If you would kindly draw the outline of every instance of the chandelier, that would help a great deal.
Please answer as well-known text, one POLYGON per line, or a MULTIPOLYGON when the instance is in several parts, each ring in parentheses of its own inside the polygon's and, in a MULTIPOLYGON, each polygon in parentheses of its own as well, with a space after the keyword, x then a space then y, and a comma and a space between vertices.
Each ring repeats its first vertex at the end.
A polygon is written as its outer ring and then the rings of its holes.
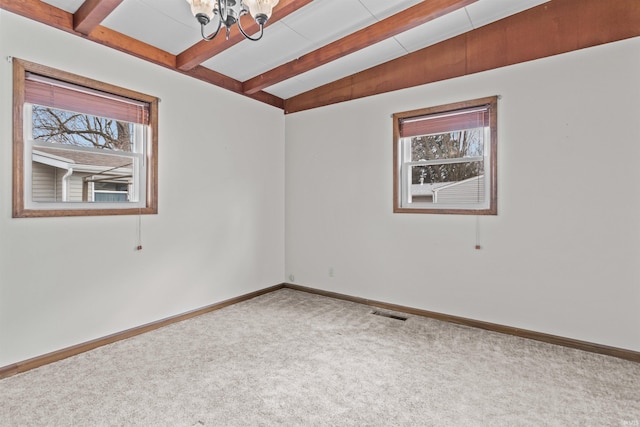
POLYGON ((279 0, 185 0, 190 4, 192 13, 201 25, 201 33, 204 40, 209 41, 216 37, 223 24, 226 29, 226 37, 228 40, 231 27, 236 24, 244 37, 253 41, 261 40, 264 30, 264 26, 272 14, 272 10, 277 4, 279 0), (254 38, 250 37, 243 29, 240 22, 240 17, 250 12, 255 21, 260 27, 260 31, 258 36, 254 38), (217 29, 209 35, 205 35, 205 26, 213 20, 217 15, 217 29))

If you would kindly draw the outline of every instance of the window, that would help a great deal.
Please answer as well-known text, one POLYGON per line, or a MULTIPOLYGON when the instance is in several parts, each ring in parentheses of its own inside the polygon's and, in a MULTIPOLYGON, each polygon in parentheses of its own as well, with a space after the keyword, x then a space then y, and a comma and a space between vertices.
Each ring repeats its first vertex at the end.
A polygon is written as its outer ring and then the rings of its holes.
POLYGON ((97 202, 122 202, 131 200, 129 189, 131 185, 130 183, 114 182, 102 182, 93 182, 92 201, 97 202))
POLYGON ((394 138, 394 213, 427 213, 491 215, 497 215, 497 96, 401 113, 393 114, 394 138))
POLYGON ((14 84, 13 217, 26 217, 139 214, 157 214, 157 98, 14 58, 14 84))

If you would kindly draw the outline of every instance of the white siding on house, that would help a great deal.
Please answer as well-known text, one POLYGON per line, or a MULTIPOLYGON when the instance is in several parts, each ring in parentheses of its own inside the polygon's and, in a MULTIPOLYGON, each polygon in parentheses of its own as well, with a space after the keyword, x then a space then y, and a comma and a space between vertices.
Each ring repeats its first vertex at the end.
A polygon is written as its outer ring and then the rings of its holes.
MULTIPOLYGON (((63 201, 63 178, 67 172, 67 170, 47 165, 37 162, 32 162, 32 193, 33 201, 38 202, 50 202, 63 201)), ((67 192, 69 202, 79 202, 83 201, 83 178, 91 174, 86 173, 73 173, 67 180, 67 192)))
POLYGON ((68 180, 68 201, 73 202, 79 202, 83 201, 83 178, 90 175, 87 173, 79 174, 75 172, 68 180))
POLYGON ((449 204, 474 204, 483 203, 485 199, 484 179, 484 175, 481 176, 454 183, 435 189, 434 190, 434 203, 449 204))
POLYGON ((52 166, 42 164, 37 162, 32 162, 32 197, 34 202, 52 202, 56 201, 56 168, 52 166))

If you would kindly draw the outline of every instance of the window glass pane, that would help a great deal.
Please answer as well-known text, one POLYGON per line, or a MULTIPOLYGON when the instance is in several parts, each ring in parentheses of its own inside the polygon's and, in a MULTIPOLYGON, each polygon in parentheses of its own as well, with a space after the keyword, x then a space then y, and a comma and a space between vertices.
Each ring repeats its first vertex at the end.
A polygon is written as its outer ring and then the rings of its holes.
POLYGON ((411 184, 445 184, 462 181, 479 176, 484 174, 484 161, 475 161, 473 162, 464 162, 449 164, 428 165, 422 166, 419 165, 411 167, 411 184))
POLYGON ((94 182, 94 191, 124 191, 124 192, 128 191, 128 186, 126 183, 104 182, 94 182))
POLYGON ((32 138, 35 140, 31 151, 32 165, 32 201, 37 202, 138 202, 137 198, 128 194, 130 186, 135 188, 138 184, 135 180, 138 156, 134 153, 136 148, 143 145, 135 143, 135 127, 140 125, 91 115, 36 105, 32 105, 32 138), (111 193, 116 192, 124 192, 121 194, 99 194, 100 191, 111 193), (91 194, 91 187, 95 193, 91 194))
POLYGON ((133 151, 133 123, 126 122, 79 113, 35 105, 32 107, 32 134, 34 139, 51 143, 129 152, 133 151))
POLYGON ((409 170, 411 182, 407 199, 409 203, 425 203, 455 205, 462 204, 482 204, 485 200, 484 169, 482 161, 439 165, 411 166, 409 170))
POLYGON ((411 137, 411 149, 410 158, 412 161, 459 158, 470 157, 482 157, 484 154, 484 145, 483 140, 484 128, 477 128, 475 129, 421 136, 411 137))
POLYGON ((129 197, 128 190, 130 185, 126 182, 113 182, 97 181, 93 183, 94 187, 93 201, 98 202, 125 202, 129 201, 129 197))
MULTIPOLYGON (((31 153, 32 163, 32 201, 37 202, 91 202, 91 184, 96 191, 124 192, 125 198, 117 201, 137 202, 137 198, 133 195, 128 197, 129 188, 136 188, 139 184, 136 179, 136 171, 139 160, 133 156, 109 154, 115 152, 107 150, 90 149, 71 146, 57 146, 53 144, 33 145, 31 153), (105 179, 118 182, 103 182, 105 179)), ((97 197, 92 200, 97 202, 97 197)))
POLYGON ((94 201, 97 202, 126 202, 127 200, 127 194, 115 193, 95 193, 94 196, 94 201))

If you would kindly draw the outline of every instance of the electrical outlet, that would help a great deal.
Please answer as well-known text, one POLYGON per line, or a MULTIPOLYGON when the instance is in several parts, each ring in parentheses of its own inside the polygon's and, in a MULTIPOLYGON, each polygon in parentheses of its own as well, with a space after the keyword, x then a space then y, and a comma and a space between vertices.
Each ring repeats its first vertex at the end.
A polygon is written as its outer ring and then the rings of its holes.
POLYGON ((291 273, 288 277, 290 282, 294 282, 295 280, 295 276, 292 274, 291 273))
POLYGON ((332 267, 330 267, 328 272, 329 276, 330 277, 334 277, 334 268, 332 267))

